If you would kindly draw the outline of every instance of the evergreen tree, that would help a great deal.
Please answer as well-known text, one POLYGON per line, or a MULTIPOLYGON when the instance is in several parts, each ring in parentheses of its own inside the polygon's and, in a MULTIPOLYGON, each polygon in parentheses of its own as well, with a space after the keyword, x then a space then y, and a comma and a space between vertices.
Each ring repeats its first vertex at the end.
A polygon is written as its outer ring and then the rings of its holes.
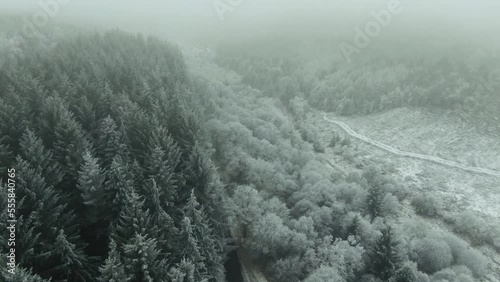
POLYGON ((169 119, 168 129, 183 152, 183 158, 187 158, 189 153, 195 145, 197 138, 200 126, 197 116, 194 111, 185 106, 180 96, 180 90, 177 90, 170 102, 169 116, 168 121, 169 119))
POLYGON ((154 180, 159 190, 159 195, 160 201, 170 208, 173 206, 177 197, 177 188, 179 184, 178 178, 179 178, 175 171, 178 160, 167 155, 167 153, 159 146, 151 148, 150 154, 146 161, 146 169, 145 176, 154 180))
POLYGON ((30 166, 41 173, 47 185, 61 189, 60 185, 63 179, 64 174, 59 164, 55 160, 51 150, 47 150, 44 145, 42 140, 38 137, 30 130, 26 130, 20 140, 20 156, 29 163, 30 166))
POLYGON ((90 145, 80 125, 74 120, 73 115, 68 109, 63 99, 57 96, 47 98, 42 106, 42 120, 39 126, 40 137, 46 142, 48 148, 53 150, 54 158, 60 165, 64 174, 60 189, 68 199, 70 206, 74 208, 77 213, 80 213, 83 208, 80 198, 80 192, 76 188, 78 173, 82 160, 85 151, 89 150, 90 145))
POLYGON ((105 175, 99 165, 97 159, 93 158, 90 152, 86 152, 83 157, 83 162, 79 174, 77 187, 81 192, 81 198, 83 202, 87 207, 85 214, 89 222, 92 223, 102 220, 109 216, 105 213, 106 203, 106 192, 104 186, 105 175))
POLYGON ((151 282, 163 280, 167 275, 167 264, 165 260, 161 259, 162 256, 158 250, 156 240, 145 235, 138 234, 136 233, 123 247, 123 258, 127 280, 134 281, 146 281, 151 282))
POLYGON ((368 192, 367 201, 367 209, 372 219, 372 221, 377 217, 381 215, 382 209, 383 194, 379 185, 370 185, 368 192))
POLYGON ((133 188, 133 175, 130 171, 128 165, 121 156, 115 156, 112 162, 110 168, 106 172, 106 179, 104 183, 105 187, 106 195, 106 202, 111 205, 110 209, 111 215, 112 220, 115 220, 118 215, 127 204, 127 195, 131 195, 133 188))
MULTIPOLYGON (((168 276, 171 282, 196 282, 195 277, 195 265, 190 261, 186 259, 182 259, 181 261, 169 270, 168 276)), ((208 280, 201 280, 206 282, 208 280)))
MULTIPOLYGON (((67 239, 76 250, 81 250, 85 247, 81 242, 78 234, 79 230, 73 212, 64 204, 62 199, 52 187, 47 185, 43 177, 24 160, 18 156, 15 166, 18 172, 17 190, 18 204, 18 234, 16 251, 18 255, 20 264, 26 267, 33 267, 34 271, 44 277, 67 278, 69 274, 65 268, 66 262, 60 253, 55 252, 59 243, 56 239, 63 228, 70 234, 67 239)), ((69 273, 78 277, 87 275, 92 272, 86 255, 77 251, 72 259, 78 259, 81 268, 69 273)), ((73 281, 84 281, 79 278, 73 281)))
POLYGON ((383 199, 385 195, 384 186, 385 179, 381 176, 379 171, 372 167, 363 173, 363 175, 367 181, 368 185, 367 206, 366 205, 367 210, 371 217, 372 221, 377 217, 382 215, 382 209, 383 199))
POLYGON ((196 144, 186 160, 185 165, 184 174, 185 184, 183 188, 179 190, 177 202, 181 203, 185 203, 191 196, 190 194, 194 191, 196 197, 200 198, 205 202, 209 203, 208 195, 213 191, 210 191, 211 174, 212 172, 207 168, 202 155, 201 148, 196 144))
POLYGON ((0 277, 3 277, 3 281, 16 282, 48 282, 52 280, 47 280, 42 278, 38 275, 31 272, 23 268, 17 267, 16 270, 15 274, 8 273, 8 272, 4 270, 0 273, 0 277))
POLYGON ((178 230, 171 216, 166 212, 162 206, 162 203, 160 199, 160 192, 156 183, 154 179, 151 179, 147 184, 145 189, 146 201, 146 205, 149 209, 151 216, 151 223, 159 229, 159 247, 165 250, 170 250, 174 248, 177 244, 178 239, 176 238, 178 230))
POLYGON ((193 223, 190 218, 186 217, 181 222, 180 236, 182 239, 179 248, 180 255, 183 257, 187 257, 193 264, 195 269, 194 272, 195 279, 197 280, 204 276, 206 271, 205 269, 204 260, 200 251, 200 244, 196 236, 194 228, 193 223))
POLYGON ((67 176, 76 176, 84 151, 89 148, 89 144, 81 127, 75 120, 72 113, 68 109, 63 99, 57 96, 46 98, 42 106, 42 119, 39 128, 40 136, 48 145, 48 147, 54 149, 54 156, 60 163, 65 165, 65 173, 70 174, 67 176))
POLYGON ((222 252, 222 248, 212 235, 212 230, 206 218, 197 201, 193 191, 184 209, 184 219, 182 220, 181 229, 181 255, 191 261, 195 267, 194 277, 196 281, 213 278, 217 281, 223 277, 224 273, 222 266, 223 259, 220 254, 222 252))
POLYGON ((54 268, 54 271, 64 273, 64 277, 70 281, 88 281, 93 278, 93 274, 88 271, 89 263, 86 256, 83 252, 83 246, 78 246, 68 241, 68 239, 63 230, 64 229, 60 229, 59 234, 56 238, 54 248, 51 253, 54 258, 58 261, 57 267, 54 268))
POLYGON ((149 212, 143 210, 144 200, 137 194, 133 188, 124 195, 122 209, 118 217, 112 225, 112 232, 111 236, 116 242, 118 247, 121 248, 126 241, 130 240, 130 238, 136 234, 143 234, 147 232, 152 236, 158 234, 156 227, 152 226, 149 212))
POLYGON ((96 117, 96 111, 95 107, 88 97, 82 94, 79 98, 74 100, 74 103, 70 104, 70 111, 74 113, 74 117, 77 122, 81 125, 82 129, 86 132, 92 132, 96 127, 97 120, 96 117))
POLYGON ((181 150, 167 129, 160 125, 158 121, 154 118, 153 123, 153 130, 150 135, 149 145, 148 154, 145 159, 144 167, 145 167, 144 175, 148 178, 154 179, 159 190, 160 201, 165 205, 165 209, 170 212, 174 205, 178 196, 178 188, 184 185, 183 176, 181 157, 181 150))
POLYGON ((216 169, 207 154, 208 148, 203 148, 197 144, 193 149, 189 159, 188 168, 185 172, 184 176, 185 180, 185 187, 178 193, 185 196, 179 196, 178 199, 183 204, 191 195, 185 192, 190 188, 194 195, 201 205, 208 221, 218 242, 224 241, 228 226, 227 221, 228 215, 225 209, 220 209, 226 205, 222 196, 225 192, 216 169))
MULTIPOLYGON (((154 129, 151 123, 150 118, 145 112, 145 111, 139 108, 134 104, 129 104, 126 111, 124 110, 125 117, 123 115, 124 128, 127 138, 124 140, 128 140, 129 144, 130 152, 134 157, 134 158, 138 160, 140 165, 144 165, 146 159, 148 155, 150 148, 150 143, 153 135, 151 133, 154 129)), ((129 100, 128 103, 132 103, 129 100)))
POLYGON ((28 71, 28 72, 22 74, 21 79, 17 80, 17 83, 19 83, 16 88, 18 89, 22 97, 22 107, 25 111, 26 116, 29 121, 33 122, 37 122, 37 120, 40 116, 42 110, 40 105, 43 105, 48 93, 43 81, 40 81, 35 75, 28 71))
POLYGON ((218 281, 222 280, 225 272, 223 268, 224 258, 223 254, 224 250, 224 241, 220 234, 215 233, 211 223, 206 214, 203 207, 198 203, 193 190, 193 192, 185 209, 185 216, 187 216, 193 220, 198 238, 201 245, 201 253, 204 258, 205 266, 210 277, 218 281))
POLYGON ((389 226, 388 226, 382 230, 382 235, 376 240, 375 244, 371 250, 369 254, 371 265, 371 272, 376 276, 386 281, 394 275, 396 271, 400 268, 402 261, 398 248, 400 243, 396 238, 393 229, 389 226))
POLYGON ((95 147, 97 154, 97 158, 102 161, 102 166, 105 168, 109 168, 115 156, 119 155, 124 158, 126 157, 125 154, 126 150, 122 141, 122 135, 117 129, 115 121, 109 116, 101 122, 98 128, 97 133, 97 139, 95 142, 95 147))
POLYGON ((0 84, 0 105, 0 170, 0 177, 6 177, 6 170, 14 161, 17 153, 20 147, 19 141, 26 128, 30 123, 27 119, 29 112, 25 109, 26 107, 23 102, 22 97, 15 87, 11 85, 7 86, 0 84))
POLYGON ((111 239, 110 243, 108 256, 103 266, 99 267, 100 275, 97 281, 102 282, 125 282, 129 281, 125 272, 125 269, 121 259, 121 256, 117 249, 116 243, 111 239))
POLYGON ((98 256, 104 257, 106 250, 108 230, 112 215, 109 211, 107 200, 109 198, 104 186, 105 174, 98 164, 98 160, 93 157, 90 152, 86 152, 83 158, 83 162, 79 174, 77 186, 81 193, 81 199, 84 205, 83 214, 84 219, 81 223, 82 235, 89 244, 88 249, 90 254, 98 256))

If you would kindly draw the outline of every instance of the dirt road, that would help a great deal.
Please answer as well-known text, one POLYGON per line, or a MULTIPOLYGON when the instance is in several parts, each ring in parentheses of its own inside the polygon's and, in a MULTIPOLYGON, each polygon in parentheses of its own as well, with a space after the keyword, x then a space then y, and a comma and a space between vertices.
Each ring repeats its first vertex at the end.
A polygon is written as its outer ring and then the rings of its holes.
POLYGON ((448 166, 453 167, 467 171, 477 173, 481 173, 489 175, 494 176, 500 177, 500 172, 495 171, 483 168, 475 167, 468 167, 458 163, 433 156, 420 154, 398 150, 390 146, 369 138, 354 131, 346 124, 340 121, 335 120, 328 118, 325 113, 322 118, 330 123, 335 124, 343 129, 346 133, 355 138, 363 141, 384 150, 396 155, 429 161, 448 166))

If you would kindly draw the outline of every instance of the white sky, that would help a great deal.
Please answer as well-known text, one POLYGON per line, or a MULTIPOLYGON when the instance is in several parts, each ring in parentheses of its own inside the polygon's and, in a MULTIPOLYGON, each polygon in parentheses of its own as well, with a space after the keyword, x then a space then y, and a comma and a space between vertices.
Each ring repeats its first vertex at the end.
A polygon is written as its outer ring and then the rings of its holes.
MULTIPOLYGON (((206 37, 215 36, 232 37, 244 34, 254 34, 274 32, 292 33, 301 30, 321 31, 326 33, 351 32, 355 26, 362 27, 373 18, 370 13, 386 8, 389 0, 244 0, 232 10, 225 13, 224 21, 219 18, 213 3, 238 2, 238 0, 63 0, 69 3, 60 6, 60 10, 53 20, 82 24, 93 28, 100 27, 117 27, 127 30, 145 32, 175 37, 190 36, 206 37)), ((404 8, 402 13, 393 17, 390 28, 408 34, 415 32, 429 32, 446 27, 468 36, 470 34, 483 34, 487 37, 500 37, 500 1, 490 0, 475 1, 471 0, 400 0, 404 8)), ((41 10, 39 2, 45 3, 58 0, 0 0, 0 11, 22 10, 29 16, 41 10)))

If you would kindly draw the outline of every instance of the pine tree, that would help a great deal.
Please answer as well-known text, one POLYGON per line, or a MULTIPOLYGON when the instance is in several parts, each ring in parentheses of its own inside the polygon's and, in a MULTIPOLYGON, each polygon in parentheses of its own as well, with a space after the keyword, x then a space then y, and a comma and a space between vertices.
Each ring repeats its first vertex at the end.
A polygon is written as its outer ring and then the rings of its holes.
POLYGON ((19 141, 26 128, 30 123, 26 118, 29 114, 23 102, 22 97, 18 91, 11 85, 7 86, 0 84, 0 93, 2 93, 0 100, 0 170, 0 177, 5 177, 6 168, 13 163, 20 147, 19 141))
POLYGON ((160 199, 160 192, 156 183, 154 179, 151 179, 147 184, 145 188, 146 202, 146 206, 149 207, 149 211, 151 215, 151 223, 159 228, 158 232, 160 237, 158 239, 160 248, 167 250, 171 250, 178 242, 177 236, 178 230, 172 218, 164 209, 162 203, 160 199))
POLYGON ((21 108, 18 108, 26 114, 25 118, 29 123, 33 122, 36 123, 40 115, 41 111, 40 105, 42 105, 47 96, 48 92, 43 82, 29 71, 21 72, 11 85, 15 89, 19 91, 20 99, 22 102, 21 108))
POLYGON ((61 190, 68 199, 70 206, 74 208, 77 213, 80 213, 83 208, 80 198, 80 193, 76 188, 78 174, 84 153, 90 149, 90 145, 80 125, 74 120, 73 115, 68 109, 63 99, 59 97, 55 96, 47 98, 42 106, 42 120, 39 126, 40 137, 47 144, 48 148, 53 149, 54 158, 60 165, 64 174, 61 190))
POLYGON ((215 168, 211 162, 209 157, 204 149, 200 145, 196 144, 193 148, 184 171, 185 185, 179 189, 178 204, 188 203, 185 205, 187 206, 194 201, 199 202, 203 215, 206 219, 207 225, 211 228, 212 239, 219 243, 224 242, 227 230, 227 221, 228 215, 221 207, 225 206, 226 204, 221 196, 224 192, 215 168))
MULTIPOLYGON (((58 261, 57 265, 54 269, 54 271, 64 273, 64 277, 70 281, 87 281, 92 279, 93 275, 88 271, 89 263, 86 256, 83 252, 83 246, 78 246, 68 241, 63 229, 60 229, 53 249, 51 253, 51 257, 58 261)), ((54 277, 58 277, 55 274, 54 277)))
POLYGON ((60 166, 54 159, 52 152, 46 149, 42 140, 35 135, 35 133, 30 130, 26 130, 20 140, 20 156, 30 164, 30 166, 41 173, 47 185, 61 189, 60 185, 64 175, 60 166))
POLYGON ((49 280, 42 279, 39 275, 35 274, 34 274, 30 271, 23 268, 18 267, 16 270, 15 274, 7 273, 8 272, 4 270, 6 268, 4 268, 0 274, 0 278, 4 279, 1 281, 18 282, 49 282, 49 280))
POLYGON ((213 229, 214 236, 217 236, 217 242, 223 242, 227 232, 228 224, 227 219, 229 216, 226 210, 220 207, 224 207, 227 205, 222 195, 225 193, 224 188, 216 168, 210 159, 207 152, 207 148, 204 149, 199 146, 195 146, 194 155, 197 156, 195 164, 196 163, 198 167, 197 171, 198 175, 196 178, 198 185, 192 185, 199 188, 194 191, 196 196, 202 205, 210 225, 213 229))
POLYGON ((99 267, 100 275, 97 281, 102 282, 125 282, 129 281, 125 272, 125 269, 121 257, 120 253, 118 252, 116 243, 111 239, 109 246, 109 251, 108 256, 103 266, 99 267))
POLYGON ((382 215, 382 209, 383 199, 385 195, 384 187, 384 183, 385 179, 382 178, 379 171, 374 168, 370 168, 362 174, 368 182, 367 210, 371 217, 372 221, 377 217, 382 215))
MULTIPOLYGON (((150 133, 149 140, 148 144, 149 150, 147 150, 149 157, 153 155, 154 150, 161 149, 163 153, 162 157, 162 161, 166 162, 169 166, 173 168, 177 168, 181 160, 181 156, 182 152, 181 149, 171 133, 164 127, 158 119, 154 118, 151 120, 153 129, 150 133)), ((157 167, 155 171, 154 166, 155 164, 150 162, 146 162, 146 167, 151 171, 147 171, 151 174, 158 173, 157 167)))
POLYGON ((107 236, 112 214, 110 213, 107 201, 110 197, 104 186, 105 175, 98 163, 98 160, 93 157, 90 152, 86 152, 83 158, 83 162, 79 174, 77 186, 81 194, 81 199, 84 205, 82 220, 80 224, 81 228, 81 233, 85 240, 89 245, 88 249, 90 254, 103 257, 106 254, 107 236))
POLYGON ((54 149, 54 157, 60 164, 64 164, 66 168, 65 171, 70 176, 76 176, 84 152, 89 148, 89 144, 81 127, 75 120, 73 115, 68 109, 63 99, 57 96, 47 98, 42 106, 42 119, 39 128, 40 136, 49 147, 54 149))
POLYGON ((103 209, 106 209, 106 202, 104 186, 105 175, 99 165, 97 159, 93 158, 88 150, 83 157, 83 162, 79 174, 77 187, 81 192, 81 197, 84 203, 87 207, 85 214, 90 224, 108 217, 103 209))
POLYGON ((91 102, 87 96, 82 96, 72 105, 71 110, 74 113, 75 119, 82 127, 86 132, 91 132, 96 126, 96 115, 94 106, 91 102))
POLYGON ((127 195, 131 194, 134 188, 133 184, 133 176, 130 171, 128 165, 121 156, 115 156, 111 164, 110 168, 106 172, 105 188, 106 194, 106 203, 111 204, 110 211, 110 216, 114 221, 118 215, 127 204, 127 195))
POLYGON ((117 129, 115 121, 109 116, 101 122, 98 128, 97 133, 96 148, 97 158, 101 160, 103 168, 109 168, 115 156, 119 155, 125 157, 126 150, 122 142, 122 135, 117 129))
POLYGON ((144 200, 137 194, 133 188, 124 195, 125 198, 118 218, 113 222, 112 229, 111 238, 114 239, 120 249, 125 242, 126 242, 136 234, 147 234, 154 238, 158 235, 158 231, 157 227, 152 225, 150 216, 148 211, 143 210, 144 204, 144 200))
POLYGON ((194 146, 196 142, 200 126, 198 119, 195 112, 186 107, 181 100, 179 91, 171 97, 172 98, 169 104, 170 108, 168 112, 169 114, 168 125, 168 129, 183 152, 183 158, 187 157, 187 154, 191 151, 194 146))
POLYGON ((383 197, 382 192, 379 186, 375 185, 370 185, 370 187, 368 191, 367 204, 367 209, 372 218, 372 221, 377 217, 381 215, 382 209, 382 205, 383 197))
POLYGON ((407 265, 402 267, 398 270, 397 271, 394 276, 390 281, 391 282, 415 282, 418 280, 417 279, 414 272, 410 266, 407 265))
POLYGON ((396 238, 394 233, 391 227, 388 226, 382 230, 382 234, 376 241, 374 246, 369 254, 371 265, 371 272, 376 276, 386 281, 394 275, 396 271, 401 265, 402 259, 399 253, 398 247, 400 243, 396 238))
POLYGON ((146 177, 154 180, 159 190, 159 200, 167 206, 172 207, 177 196, 177 188, 179 183, 178 176, 175 172, 175 168, 177 164, 177 160, 168 158, 165 151, 161 147, 157 146, 150 149, 150 154, 146 161, 145 167, 146 167, 145 173, 146 177))
POLYGON ((204 259, 201 254, 199 248, 199 244, 198 239, 196 236, 194 228, 194 224, 190 218, 186 217, 181 221, 181 230, 180 235, 182 239, 181 244, 183 245, 179 247, 179 251, 183 257, 188 257, 192 260, 196 267, 198 272, 199 269, 204 267, 203 261, 204 259))
MULTIPOLYGON (((132 187, 125 196, 125 200, 119 216, 112 229, 111 237, 116 244, 118 250, 122 250, 121 255, 127 279, 134 281, 157 281, 161 278, 166 277, 166 273, 162 272, 167 269, 165 260, 165 253, 158 246, 157 238, 162 238, 158 227, 153 225, 148 211, 143 210, 144 202, 132 187)), ((163 246, 166 242, 160 242, 163 246)))
MULTIPOLYGON (((67 278, 67 272, 63 271, 65 261, 53 250, 57 249, 58 241, 53 239, 58 238, 59 230, 64 229, 69 235, 67 240, 78 250, 82 250, 85 246, 80 242, 79 233, 79 229, 73 213, 66 205, 63 200, 56 191, 52 187, 47 185, 41 174, 20 157, 18 157, 15 166, 18 172, 17 178, 18 216, 18 234, 16 251, 20 259, 19 263, 26 267, 33 267, 34 271, 44 277, 51 277, 60 279, 67 278)), ((84 253, 75 253, 81 263, 81 274, 91 273, 90 265, 84 262, 89 261, 84 253)))
POLYGON ((143 165, 150 149, 149 145, 151 141, 152 135, 153 127, 150 121, 150 117, 146 114, 144 110, 138 108, 137 105, 133 104, 129 108, 125 113, 126 114, 123 118, 124 125, 128 142, 129 142, 128 146, 133 157, 138 160, 139 164, 143 165))
MULTIPOLYGON (((101 82, 99 77, 97 79, 95 70, 90 70, 89 83, 96 83, 97 89, 96 88, 97 93, 94 93, 90 99, 93 103, 95 110, 96 115, 96 119, 98 122, 106 118, 109 114, 113 105, 113 101, 118 93, 115 92, 112 86, 107 79, 101 82), (92 81, 95 80, 96 82, 92 81)), ((102 76, 106 78, 106 75, 102 76)), ((99 70, 100 72, 104 70, 99 70)), ((90 94, 86 94, 87 96, 90 94)))
POLYGON ((201 153, 201 148, 196 144, 193 148, 192 152, 188 156, 185 162, 184 176, 185 182, 185 186, 179 189, 177 202, 181 203, 185 203, 189 198, 192 191, 194 191, 196 196, 200 198, 205 201, 208 201, 207 197, 207 193, 211 193, 208 190, 210 182, 210 171, 207 169, 205 169, 204 159, 201 153))
POLYGON ((184 174, 181 167, 181 151, 172 137, 162 125, 155 126, 150 138, 148 153, 145 159, 144 170, 144 176, 150 180, 154 180, 158 189, 158 195, 161 205, 166 212, 177 222, 181 219, 181 215, 177 201, 179 189, 184 186, 183 179, 184 174))
POLYGON ((195 265, 190 261, 186 259, 182 259, 178 264, 170 269, 168 275, 170 281, 175 282, 197 282, 197 280, 195 280, 195 265))
POLYGON ((183 257, 188 258, 196 266, 195 274, 196 282, 205 278, 208 279, 212 277, 216 279, 223 277, 224 271, 222 264, 223 259, 221 255, 223 248, 213 235, 213 231, 200 205, 197 201, 193 190, 184 209, 184 218, 181 227, 181 237, 185 239, 181 241, 183 257))
POLYGON ((136 233, 123 247, 123 259, 128 280, 133 281, 147 281, 149 282, 160 281, 166 278, 167 264, 165 260, 161 259, 162 256, 157 248, 157 243, 155 239, 149 237, 149 236, 136 233))

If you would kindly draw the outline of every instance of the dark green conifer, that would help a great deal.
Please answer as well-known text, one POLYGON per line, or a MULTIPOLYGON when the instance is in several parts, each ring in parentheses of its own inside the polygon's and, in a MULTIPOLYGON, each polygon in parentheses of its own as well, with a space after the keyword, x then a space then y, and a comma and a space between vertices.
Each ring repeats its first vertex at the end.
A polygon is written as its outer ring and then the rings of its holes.
POLYGON ((108 256, 103 266, 99 267, 100 275, 97 281, 102 282, 125 282, 130 281, 126 274, 124 266, 122 262, 121 256, 117 249, 116 243, 111 239, 109 246, 110 250, 109 251, 108 256))
POLYGON ((398 249, 400 243, 391 227, 387 225, 387 227, 383 229, 380 237, 376 240, 375 244, 371 250, 369 254, 371 268, 371 272, 376 276, 386 281, 393 276, 400 267, 402 262, 402 259, 398 249))

